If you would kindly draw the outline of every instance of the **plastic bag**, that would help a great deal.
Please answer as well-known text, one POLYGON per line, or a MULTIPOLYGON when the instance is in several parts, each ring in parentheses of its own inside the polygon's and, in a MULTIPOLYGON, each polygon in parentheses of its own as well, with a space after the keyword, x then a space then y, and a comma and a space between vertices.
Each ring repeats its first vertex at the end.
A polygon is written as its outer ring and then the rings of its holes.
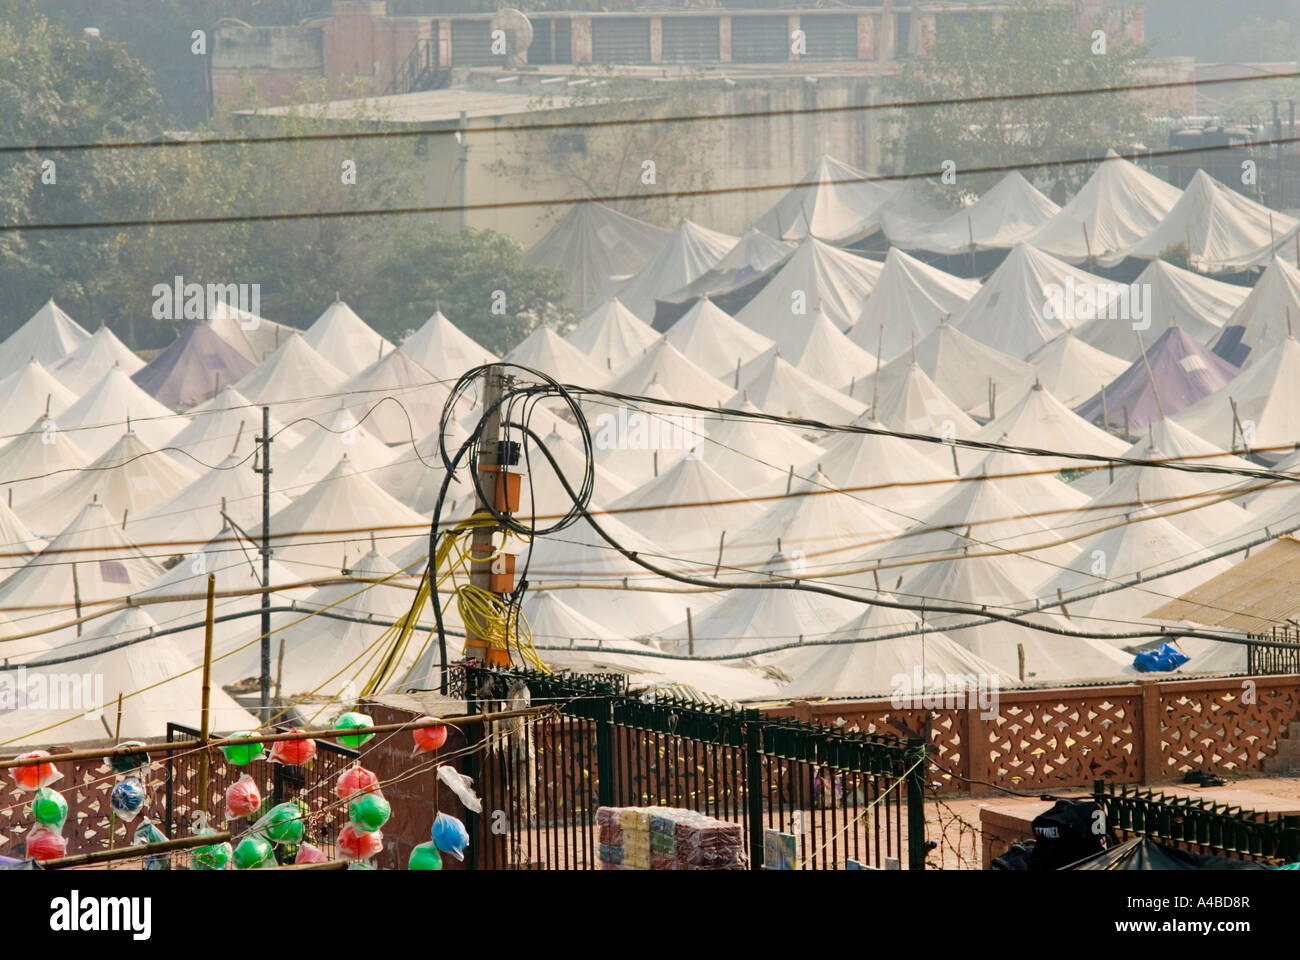
MULTIPOLYGON (((372 718, 367 715, 357 712, 348 712, 341 715, 335 722, 335 729, 362 730, 374 726, 372 718)), ((374 736, 373 732, 363 734, 343 735, 338 737, 339 741, 345 745, 354 749, 359 748, 374 736)))
MULTIPOLYGON (((315 758, 317 751, 317 745, 315 739, 306 738, 298 740, 275 741, 272 745, 269 758, 271 762, 283 764, 300 766, 308 763, 315 758)), ((303 732, 302 728, 294 728, 287 732, 295 733, 303 732)))
POLYGON ((252 828, 253 832, 263 835, 271 842, 279 845, 296 846, 302 842, 304 836, 307 811, 300 804, 293 801, 287 801, 271 808, 252 828))
POLYGON ((143 783, 137 777, 130 777, 116 783, 113 788, 109 800, 110 806, 117 816, 128 822, 133 821, 141 812, 144 806, 146 795, 143 783))
MULTIPOLYGON (((414 754, 437 751, 446 743, 448 736, 447 726, 433 726, 414 729, 412 732, 415 744, 414 754)), ((437 719, 428 716, 420 717, 418 722, 425 722, 437 719)))
MULTIPOLYGON (((195 870, 227 870, 233 857, 233 846, 228 842, 192 848, 191 856, 191 867, 195 870)), ((208 830, 207 834, 216 832, 208 830)))
MULTIPOLYGON (((148 752, 133 752, 125 754, 115 754, 105 758, 115 774, 133 774, 151 765, 148 752)), ((146 745, 139 741, 125 741, 116 745, 118 749, 130 747, 142 747, 146 745)))
POLYGON ((264 837, 258 834, 251 834, 244 837, 234 849, 233 862, 235 869, 239 870, 263 868, 276 865, 273 848, 270 842, 264 837))
POLYGON ((466 808, 476 813, 482 813, 482 804, 473 789, 473 779, 460 773, 451 766, 439 765, 436 771, 437 778, 448 786, 466 808))
MULTIPOLYGON (((55 767, 53 763, 41 763, 31 765, 12 768, 13 778, 18 788, 25 791, 34 791, 42 787, 48 786, 62 779, 62 775, 55 767)), ((37 750, 21 754, 16 759, 25 759, 51 756, 48 751, 37 750)))
POLYGON ((408 860, 408 870, 441 870, 443 866, 439 849, 433 841, 428 841, 417 845, 413 848, 408 860))
POLYGON ((377 830, 372 832, 358 832, 354 825, 349 823, 338 833, 338 842, 339 848, 345 858, 354 861, 368 861, 383 850, 383 838, 382 831, 377 830))
POLYGON ((440 812, 436 816, 431 829, 432 840, 440 851, 444 852, 460 860, 464 860, 464 850, 468 847, 470 840, 467 830, 461 820, 453 816, 440 812))
POLYGON ((67 848, 66 841, 60 832, 42 824, 33 828, 27 835, 25 848, 27 859, 38 860, 47 860, 65 856, 67 848))
MULTIPOLYGON (((261 757, 264 753, 264 745, 259 742, 248 744, 229 744, 221 747, 222 752, 228 762, 237 766, 244 766, 261 757)), ((230 735, 229 739, 235 739, 255 736, 256 734, 250 731, 240 731, 230 735)))
MULTIPOLYGON (((162 842, 167 839, 166 835, 151 821, 146 817, 140 826, 133 832, 133 844, 138 846, 162 842)), ((150 855, 146 860, 144 868, 152 871, 169 870, 171 866, 169 854, 150 855)))
POLYGON ((379 781, 376 775, 364 767, 354 766, 344 771, 339 777, 336 783, 336 792, 339 798, 346 800, 352 797, 354 793, 362 792, 373 793, 379 791, 379 781))
POLYGON ((356 794, 351 799, 348 809, 349 820, 357 833, 372 833, 381 829, 391 817, 391 806, 381 793, 377 791, 356 794))
POLYGON ((328 858, 323 851, 309 842, 305 842, 300 845, 294 864, 307 864, 328 862, 328 858))
POLYGON ((61 793, 49 787, 41 787, 36 791, 31 804, 31 813, 34 819, 40 824, 61 832, 66 821, 68 813, 68 805, 61 793))
POLYGON ((253 814, 260 808, 262 801, 259 788, 254 780, 248 774, 244 774, 226 789, 226 820, 232 820, 247 817, 253 814))

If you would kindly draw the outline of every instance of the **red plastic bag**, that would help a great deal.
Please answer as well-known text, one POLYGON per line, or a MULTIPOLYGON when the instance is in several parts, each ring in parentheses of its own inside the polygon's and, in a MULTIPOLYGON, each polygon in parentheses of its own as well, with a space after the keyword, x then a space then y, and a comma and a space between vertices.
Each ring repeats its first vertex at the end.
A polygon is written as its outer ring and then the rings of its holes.
POLYGON ((294 862, 298 864, 320 863, 325 862, 329 859, 324 852, 314 845, 308 842, 304 842, 300 846, 294 862))
MULTIPOLYGON (((14 780, 19 789, 26 791, 34 791, 42 787, 48 786, 62 778, 62 774, 56 769, 53 763, 41 763, 31 765, 12 768, 14 780)), ((37 750, 21 754, 17 759, 22 759, 51 756, 48 751, 37 750)))
MULTIPOLYGON (((269 758, 271 762, 275 762, 287 765, 303 765, 315 758, 317 751, 316 740, 308 738, 298 740, 275 741, 272 745, 269 758)), ((293 728, 290 732, 303 732, 301 728, 293 728)))
POLYGON ((65 838, 58 832, 43 825, 38 825, 29 832, 26 839, 26 855, 28 859, 41 860, 47 860, 65 856, 67 847, 65 838))
MULTIPOLYGON (((447 726, 434 726, 414 729, 412 732, 415 743, 414 753, 432 752, 438 750, 446 743, 448 736, 447 726)), ((420 718, 419 722, 432 720, 436 718, 426 716, 420 718)))
POLYGON ((255 813, 261 806, 262 800, 259 789, 255 781, 247 774, 243 774, 237 781, 229 786, 226 792, 226 820, 232 820, 247 817, 255 813))
POLYGON ((363 767, 355 766, 344 771, 337 780, 336 791, 339 798, 346 800, 356 793, 360 792, 379 793, 379 780, 374 773, 363 767))
POLYGON ((359 833, 353 824, 349 823, 338 833, 338 845, 345 858, 351 860, 370 860, 383 850, 382 830, 366 833, 359 833))

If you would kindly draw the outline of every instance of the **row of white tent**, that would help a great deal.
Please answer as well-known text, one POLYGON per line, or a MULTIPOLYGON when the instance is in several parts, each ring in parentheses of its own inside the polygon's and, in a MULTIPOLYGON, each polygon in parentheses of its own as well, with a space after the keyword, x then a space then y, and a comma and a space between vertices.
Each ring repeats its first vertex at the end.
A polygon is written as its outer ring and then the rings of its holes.
MULTIPOLYGON (((833 246, 825 225, 873 218, 890 239, 915 228, 917 197, 864 181, 851 201, 834 202, 841 189, 812 184, 739 239, 684 222, 666 232, 589 204, 574 208, 566 243, 576 291, 596 302, 569 335, 539 328, 506 357, 566 382, 750 413, 683 420, 681 408, 586 399, 597 464, 594 508, 603 528, 626 546, 677 570, 746 583, 790 574, 820 579, 863 601, 784 590, 675 591, 614 551, 586 522, 532 546, 526 611, 543 657, 557 667, 621 670, 734 698, 879 694, 919 665, 927 675, 997 674, 1006 683, 1115 679, 1132 673, 1124 637, 1156 607, 1224 569, 1244 544, 1295 525, 1300 506, 1290 489, 1221 475, 1127 468, 1092 470, 1067 485, 1057 471, 1091 463, 959 450, 946 444, 767 422, 760 414, 1099 455, 1185 458, 1245 468, 1224 425, 1240 417, 1272 440, 1288 435, 1300 357, 1286 321, 1300 273, 1274 257, 1252 291, 1154 260, 1137 282, 1151 286, 1146 345, 1173 327, 1200 341, 1250 347, 1241 373, 1182 412, 1155 420, 1131 447, 1070 410, 1141 359, 1141 347, 1127 318, 1053 318, 1042 308, 1045 287, 1105 283, 1073 264, 1106 253, 1032 244, 1007 226, 1024 213, 1026 189, 1010 179, 966 210, 966 233, 1012 251, 984 283, 952 277, 894 247, 882 263, 833 246), (762 287, 733 317, 705 297, 661 333, 649 327, 656 299, 734 287, 762 277, 762 287), (1114 641, 1060 636, 996 619, 1000 615, 1117 636, 1114 641), (665 659, 688 649, 728 661, 665 659)), ((163 373, 197 402, 161 403, 132 378, 146 366, 104 328, 91 335, 50 302, 4 344, 0 397, 25 429, 0 444, 0 522, 10 559, 0 566, 0 631, 10 666, 69 658, 137 696, 123 735, 154 735, 165 721, 194 719, 203 584, 217 573, 220 613, 250 612, 257 604, 261 478, 251 471, 263 404, 273 405, 274 602, 299 608, 276 616, 287 693, 340 694, 368 662, 383 625, 303 615, 316 606, 389 620, 406 610, 427 550, 429 518, 442 483, 438 424, 451 379, 493 357, 438 313, 396 347, 338 302, 304 333, 229 308, 205 326, 249 366, 230 384, 201 377, 207 334, 182 337, 163 373)), ((229 684, 257 673, 255 616, 221 627, 217 680, 229 684)), ((539 406, 531 424, 572 478, 583 464, 576 428, 556 407, 539 406)), ((524 509, 559 515, 570 505, 558 478, 534 458, 524 509)), ((1239 646, 1188 642, 1189 669, 1224 673, 1244 665, 1239 646)), ((436 684, 433 646, 406 654, 395 683, 436 684)), ((1100 165, 1093 194, 1105 198, 1135 179, 1121 159, 1100 165)), ((38 725, 22 710, 0 715, 0 744, 38 725)), ((94 722, 71 716, 60 740, 99 739, 94 722)), ((469 397, 447 442, 459 444, 479 415, 469 397)), ((465 517, 473 500, 460 482, 443 516, 465 517)), ((230 727, 254 724, 234 702, 221 701, 230 727)))

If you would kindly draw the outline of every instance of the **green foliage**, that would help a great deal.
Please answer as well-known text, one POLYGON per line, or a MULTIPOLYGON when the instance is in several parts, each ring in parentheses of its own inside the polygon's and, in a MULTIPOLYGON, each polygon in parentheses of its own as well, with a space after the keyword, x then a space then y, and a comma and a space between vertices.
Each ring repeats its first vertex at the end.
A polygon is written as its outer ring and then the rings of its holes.
MULTIPOLYGON (((936 39, 932 57, 910 60, 894 87, 898 101, 946 101, 977 97, 1124 86, 1137 82, 1137 60, 1145 51, 1114 36, 1107 36, 1106 53, 1093 53, 1092 30, 1077 30, 1066 10, 1041 0, 1018 0, 1003 16, 973 16, 965 27, 946 23, 936 39)), ((960 178, 962 170, 1100 154, 1107 147, 1125 148, 1151 134, 1140 105, 1127 93, 1027 98, 907 109, 901 117, 900 159, 906 171, 939 170, 944 160, 954 160, 960 178)), ((984 189, 1003 175, 994 173, 967 180, 966 188, 984 189)))
POLYGON ((372 323, 383 332, 395 336, 420 325, 438 308, 467 334, 492 351, 505 354, 539 323, 562 328, 575 318, 562 304, 568 291, 559 273, 525 264, 518 244, 510 237, 491 231, 463 230, 454 232, 433 228, 408 230, 379 267, 374 285, 364 295, 372 323), (501 291, 505 298, 497 298, 505 313, 493 313, 495 291, 501 291))

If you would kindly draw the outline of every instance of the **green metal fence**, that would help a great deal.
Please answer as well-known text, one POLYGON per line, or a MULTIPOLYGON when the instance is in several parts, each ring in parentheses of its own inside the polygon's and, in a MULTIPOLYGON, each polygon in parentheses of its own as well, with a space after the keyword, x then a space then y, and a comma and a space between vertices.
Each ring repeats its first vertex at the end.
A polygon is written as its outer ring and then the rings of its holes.
POLYGON ((1104 806, 1107 823, 1113 828, 1127 833, 1143 835, 1202 853, 1241 859, 1277 859, 1289 862, 1300 860, 1300 816, 1253 811, 1207 799, 1169 795, 1128 785, 1109 785, 1099 780, 1094 783, 1093 796, 1104 806))
POLYGON ((887 736, 840 732, 832 728, 746 710, 675 699, 646 701, 627 695, 622 677, 556 675, 466 666, 455 669, 451 687, 477 712, 529 704, 553 706, 552 712, 532 722, 506 721, 466 729, 480 749, 467 758, 485 809, 472 820, 474 866, 483 869, 590 869, 599 867, 594 810, 600 806, 670 806, 687 808, 744 825, 750 868, 762 868, 765 829, 794 835, 797 865, 804 869, 844 869, 850 866, 923 869, 926 855, 923 745, 887 736))

